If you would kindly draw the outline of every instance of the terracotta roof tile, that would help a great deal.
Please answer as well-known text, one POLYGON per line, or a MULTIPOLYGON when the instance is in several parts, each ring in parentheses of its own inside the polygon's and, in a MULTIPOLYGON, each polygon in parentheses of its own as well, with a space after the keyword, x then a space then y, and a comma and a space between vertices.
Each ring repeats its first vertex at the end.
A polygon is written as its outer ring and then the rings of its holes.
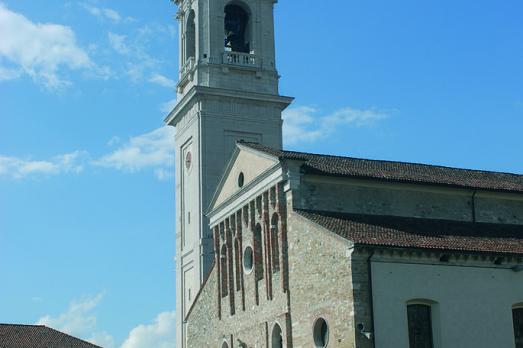
POLYGON ((326 175, 345 176, 383 180, 408 183, 413 183, 439 185, 472 189, 477 189, 523 193, 523 175, 476 170, 462 169, 431 165, 389 161, 373 160, 315 154, 272 149, 263 145, 255 143, 241 142, 241 144, 276 157, 283 159, 304 161, 304 169, 309 172, 326 175))
POLYGON ((523 254, 523 225, 492 224, 398 217, 386 216, 360 215, 302 210, 295 210, 295 212, 313 222, 359 245, 366 245, 388 247, 434 249, 451 251, 484 252, 504 254, 523 254))
POLYGON ((45 326, 37 325, 2 324, 1 324, 0 325, 0 348, 102 348, 95 345, 76 338, 45 326))

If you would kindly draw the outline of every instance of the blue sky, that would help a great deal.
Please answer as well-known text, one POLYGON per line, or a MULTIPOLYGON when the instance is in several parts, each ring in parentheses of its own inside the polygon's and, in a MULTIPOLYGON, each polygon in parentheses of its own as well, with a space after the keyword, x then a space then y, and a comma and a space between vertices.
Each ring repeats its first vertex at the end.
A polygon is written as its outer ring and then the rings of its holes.
MULTIPOLYGON (((161 123, 175 97, 174 85, 177 78, 177 26, 174 19, 175 7, 168 1, 58 1, 0 0, 0 278, 0 322, 43 323, 106 346, 128 348, 173 346, 175 298, 174 249, 174 197, 172 132, 161 123)), ((297 97, 285 115, 284 142, 287 149, 523 173, 523 25, 523 4, 520 0, 490 1, 439 1, 387 0, 353 1, 323 0, 320 7, 317 2, 281 0, 276 7, 278 69, 281 75, 281 94, 297 97)))

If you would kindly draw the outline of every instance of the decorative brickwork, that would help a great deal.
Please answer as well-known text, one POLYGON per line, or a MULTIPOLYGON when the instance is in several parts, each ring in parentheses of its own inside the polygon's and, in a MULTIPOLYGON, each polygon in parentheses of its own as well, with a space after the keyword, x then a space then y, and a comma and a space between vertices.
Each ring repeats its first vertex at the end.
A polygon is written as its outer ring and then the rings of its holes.
POLYGON ((271 343, 273 326, 278 323, 282 331, 282 341, 285 347, 291 347, 292 336, 289 307, 289 294, 285 287, 289 279, 282 279, 289 274, 283 271, 288 263, 285 230, 286 213, 282 182, 253 198, 240 209, 233 212, 212 227, 215 251, 216 264, 206 285, 202 290, 188 316, 188 347, 206 347, 213 346, 220 347, 224 340, 232 347, 266 347, 271 343), (253 272, 245 272, 243 265, 243 253, 246 247, 251 247, 255 250, 253 272), (204 331, 206 337, 200 337, 204 331), (273 222, 278 225, 273 229, 273 222))

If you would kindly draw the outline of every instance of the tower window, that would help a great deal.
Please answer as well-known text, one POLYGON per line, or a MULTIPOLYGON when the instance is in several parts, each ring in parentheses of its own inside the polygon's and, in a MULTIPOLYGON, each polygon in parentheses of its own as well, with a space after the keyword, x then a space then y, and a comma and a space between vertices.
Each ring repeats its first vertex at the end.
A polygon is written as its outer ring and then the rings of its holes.
POLYGON ((433 348, 433 340, 431 312, 431 306, 427 304, 411 304, 407 306, 408 323, 409 341, 409 348, 433 348))
POLYGON ((523 348, 523 306, 521 307, 517 307, 513 309, 513 318, 514 334, 515 338, 516 348, 523 348))
POLYGON ((249 15, 243 8, 237 5, 227 5, 225 8, 225 21, 224 25, 225 33, 225 48, 230 51, 236 52, 249 53, 250 51, 250 44, 247 39, 247 35, 249 22, 249 15))
POLYGON ((187 22, 186 29, 186 57, 187 61, 190 58, 194 58, 196 54, 196 35, 195 16, 195 12, 192 10, 189 15, 187 22))

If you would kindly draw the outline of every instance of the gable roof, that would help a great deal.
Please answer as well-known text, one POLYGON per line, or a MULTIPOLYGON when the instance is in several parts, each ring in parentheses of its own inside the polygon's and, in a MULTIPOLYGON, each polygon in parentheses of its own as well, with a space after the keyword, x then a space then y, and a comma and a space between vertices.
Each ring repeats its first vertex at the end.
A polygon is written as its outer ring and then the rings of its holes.
POLYGON ((209 206, 207 207, 207 212, 210 212, 236 193, 240 192, 256 182, 266 173, 279 164, 278 159, 256 151, 244 151, 240 147, 235 147, 234 151, 231 156, 223 172, 220 180, 215 190, 209 206), (243 177, 243 182, 241 186, 237 185, 240 172, 243 177))
POLYGON ((0 324, 0 347, 3 348, 84 348, 102 348, 95 345, 71 336, 45 326, 39 325, 2 324, 0 324))
POLYGON ((303 168, 306 172, 325 175, 355 177, 407 183, 438 185, 470 189, 477 189, 493 191, 512 192, 523 193, 523 175, 477 170, 462 169, 440 166, 412 163, 364 159, 279 150, 273 149, 257 143, 240 142, 240 144, 282 160, 296 160, 304 162, 303 168))
POLYGON ((389 247, 444 250, 448 251, 483 252, 506 254, 523 254, 523 225, 492 224, 402 217, 352 214, 301 210, 295 210, 296 213, 317 224, 358 245, 389 247))

